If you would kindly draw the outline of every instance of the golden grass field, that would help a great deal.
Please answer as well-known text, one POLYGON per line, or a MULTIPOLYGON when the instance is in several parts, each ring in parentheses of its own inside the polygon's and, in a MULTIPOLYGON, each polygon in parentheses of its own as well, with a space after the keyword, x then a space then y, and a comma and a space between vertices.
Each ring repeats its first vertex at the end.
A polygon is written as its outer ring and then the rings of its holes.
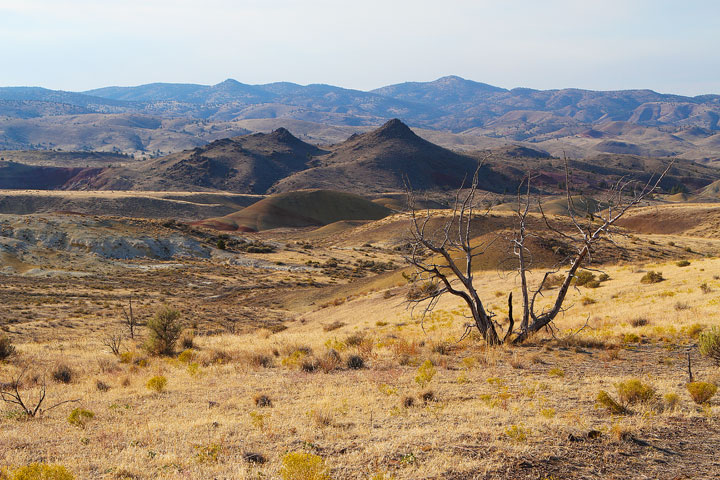
MULTIPOLYGON (((27 367, 20 391, 32 398, 47 377, 47 405, 77 398, 35 418, 25 418, 9 405, 0 405, 0 464, 10 471, 35 462, 64 465, 77 479, 532 479, 603 478, 711 479, 719 476, 720 395, 705 405, 695 405, 686 389, 688 351, 695 379, 720 384, 720 371, 696 349, 698 333, 720 323, 720 241, 712 229, 696 229, 702 236, 648 232, 623 239, 628 254, 620 258, 605 246, 595 265, 610 276, 597 288, 575 287, 567 299, 568 310, 556 321, 557 333, 541 333, 522 346, 488 348, 474 335, 458 343, 468 310, 452 297, 445 297, 422 323, 404 301, 408 286, 397 270, 377 274, 355 267, 357 260, 403 263, 397 251, 381 242, 407 220, 390 218, 321 236, 308 232, 267 232, 263 238, 275 238, 294 246, 258 258, 299 265, 336 258, 347 270, 277 271, 199 261, 167 262, 167 269, 110 271, 86 277, 0 276, 0 331, 12 338, 18 352, 0 365, 0 382, 6 383, 27 367), (175 357, 150 356, 141 348, 145 329, 135 341, 125 339, 120 358, 111 354, 101 339, 118 328, 130 294, 140 320, 147 320, 164 303, 180 310, 187 334, 194 334, 191 348, 178 347, 175 357), (600 389, 616 396, 615 383, 634 377, 655 388, 657 400, 631 406, 630 414, 614 415, 595 402, 600 389), (293 451, 317 455, 326 469, 325 476, 289 471, 293 451), (68 418, 76 407, 91 411, 94 417, 71 424, 68 418), (662 272, 665 281, 643 285, 639 279, 649 270, 662 272), (63 365, 71 369, 69 384, 53 380, 53 372, 63 365), (159 392, 149 388, 148 379, 163 375, 168 382, 159 392), (347 360, 356 355, 364 360, 363 368, 350 368, 347 360), (313 249, 292 242, 311 238, 313 249)), ((476 273, 476 284, 489 309, 502 319, 507 315, 507 293, 519 285, 514 273, 488 268, 476 273)), ((542 271, 533 271, 531 280, 537 282, 542 271)), ((547 290, 543 302, 550 302, 553 290, 547 290)))

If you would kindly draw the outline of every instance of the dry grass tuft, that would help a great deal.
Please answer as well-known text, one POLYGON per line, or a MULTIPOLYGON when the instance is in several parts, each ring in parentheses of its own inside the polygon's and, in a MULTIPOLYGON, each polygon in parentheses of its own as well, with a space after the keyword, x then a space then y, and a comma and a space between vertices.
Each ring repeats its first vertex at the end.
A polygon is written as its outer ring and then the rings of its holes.
POLYGON ((712 383, 702 382, 693 382, 686 385, 688 391, 691 397, 695 403, 701 405, 707 403, 717 392, 718 387, 712 383))

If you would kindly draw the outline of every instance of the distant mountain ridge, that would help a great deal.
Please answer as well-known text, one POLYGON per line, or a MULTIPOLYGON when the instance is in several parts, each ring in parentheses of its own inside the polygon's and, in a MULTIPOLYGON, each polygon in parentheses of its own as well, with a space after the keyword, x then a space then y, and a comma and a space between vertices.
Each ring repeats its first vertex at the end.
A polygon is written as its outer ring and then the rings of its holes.
MULTIPOLYGON (((702 95, 694 97, 659 93, 649 90, 596 91, 569 88, 552 90, 537 90, 526 88, 507 89, 448 75, 432 82, 409 82, 386 86, 367 92, 321 84, 302 85, 286 82, 250 85, 229 79, 215 85, 156 83, 130 87, 107 87, 81 92, 63 92, 34 87, 0 87, 0 101, 52 102, 88 108, 95 112, 111 110, 176 114, 177 107, 162 109, 161 103, 186 104, 185 114, 197 118, 211 118, 219 113, 222 105, 246 106, 268 104, 301 107, 307 111, 293 113, 297 118, 310 116, 309 111, 333 113, 349 117, 363 113, 371 118, 355 118, 356 123, 377 124, 378 120, 401 116, 414 126, 429 128, 444 128, 455 131, 484 126, 510 112, 547 112, 583 123, 619 121, 651 125, 691 125, 718 131, 720 115, 720 95, 702 95)), ((340 123, 352 124, 352 119, 346 118, 340 123)), ((240 118, 243 112, 235 112, 240 118)))
MULTIPOLYGON (((250 85, 229 79, 215 85, 156 83, 131 87, 107 87, 81 92, 63 92, 34 87, 0 87, 0 149, 36 149, 93 150, 160 155, 200 146, 214 140, 253 131, 253 125, 273 123, 273 129, 293 122, 305 125, 310 132, 320 132, 325 127, 349 128, 361 133, 399 117, 416 129, 423 129, 442 145, 469 144, 482 148, 520 142, 557 154, 566 151, 573 156, 591 156, 600 153, 619 153, 649 156, 679 156, 717 163, 720 158, 720 95, 681 96, 644 90, 597 91, 577 89, 538 90, 526 88, 507 89, 448 75, 432 82, 408 82, 362 91, 322 84, 300 85, 288 82, 250 85), (447 143, 440 142, 441 137, 431 132, 446 133, 447 143)), ((329 141, 320 134, 315 143, 329 141)))

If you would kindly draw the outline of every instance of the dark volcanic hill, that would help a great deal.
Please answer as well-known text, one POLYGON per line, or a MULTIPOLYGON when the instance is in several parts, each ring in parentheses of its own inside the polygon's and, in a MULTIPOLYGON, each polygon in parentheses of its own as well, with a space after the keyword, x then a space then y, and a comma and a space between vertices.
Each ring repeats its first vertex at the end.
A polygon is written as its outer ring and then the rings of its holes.
MULTIPOLYGON (((299 140, 283 127, 268 134, 253 134, 215 141, 205 146, 120 168, 107 169, 84 184, 83 189, 178 190, 220 190, 238 193, 264 194, 305 189, 329 189, 360 193, 372 193, 404 190, 406 178, 414 188, 420 190, 450 189, 459 187, 465 179, 472 176, 477 165, 477 159, 442 148, 417 136, 412 130, 399 120, 393 119, 377 129, 361 135, 354 135, 344 142, 322 149, 299 140)), ((499 183, 508 183, 486 167, 481 178, 481 187, 492 190, 497 189, 499 183)))
MULTIPOLYGON (((477 160, 440 147, 419 137, 406 125, 396 118, 373 131, 359 135, 354 135, 344 142, 330 147, 331 153, 315 160, 314 167, 297 173, 282 180, 272 187, 271 192, 279 192, 313 188, 333 189, 360 193, 398 191, 404 190, 406 178, 414 189, 425 190, 458 188, 466 178, 471 178, 477 165, 477 160)), ((484 169, 480 186, 492 190, 496 184, 493 173, 488 169, 484 169)))
POLYGON ((315 146, 299 140, 283 127, 268 134, 259 133, 215 141, 205 146, 154 159, 121 169, 108 169, 85 185, 86 189, 180 190, 220 190, 238 193, 262 194, 278 181, 294 173, 308 168, 308 163, 313 157, 327 153, 315 146))

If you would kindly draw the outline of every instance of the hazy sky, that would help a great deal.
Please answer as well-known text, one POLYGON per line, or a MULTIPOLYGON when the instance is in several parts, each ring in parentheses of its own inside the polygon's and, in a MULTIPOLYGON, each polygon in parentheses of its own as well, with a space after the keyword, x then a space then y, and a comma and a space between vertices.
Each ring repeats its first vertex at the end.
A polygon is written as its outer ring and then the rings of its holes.
POLYGON ((0 85, 34 85, 57 89, 81 90, 110 85, 134 85, 158 81, 214 84, 231 77, 248 84, 287 81, 302 83, 326 83, 365 90, 403 81, 427 81, 451 74, 504 87, 617 89, 649 88, 666 93, 696 94, 720 92, 720 1, 610 0, 365 0, 359 1, 325 0, 0 0, 0 85))

